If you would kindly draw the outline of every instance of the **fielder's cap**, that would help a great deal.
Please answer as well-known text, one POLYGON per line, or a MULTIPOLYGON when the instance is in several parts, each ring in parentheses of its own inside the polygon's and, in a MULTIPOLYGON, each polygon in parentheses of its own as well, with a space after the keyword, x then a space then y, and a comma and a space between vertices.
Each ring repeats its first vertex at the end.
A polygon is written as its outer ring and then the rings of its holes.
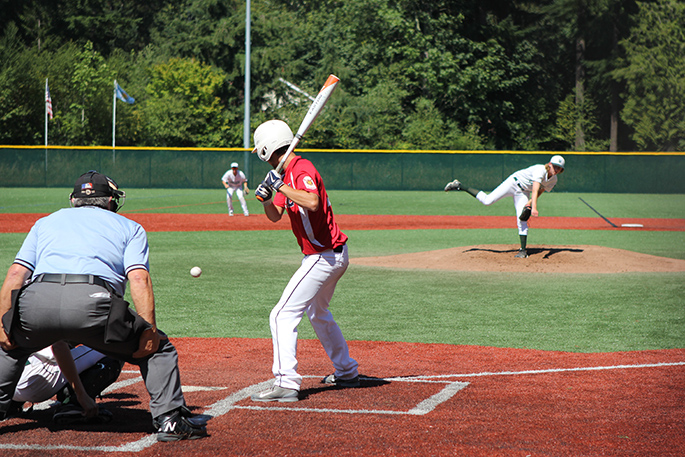
POLYGON ((115 197, 117 198, 125 195, 123 191, 118 191, 118 185, 110 178, 103 174, 99 173, 95 170, 91 170, 80 176, 76 181, 71 197, 76 198, 107 197, 115 197))
POLYGON ((255 147, 252 152, 257 154, 260 159, 265 162, 269 160, 273 152, 285 146, 290 145, 293 140, 294 136, 289 126, 284 122, 280 120, 269 120, 258 126, 254 133, 254 139, 255 147))
POLYGON ((232 162, 234 163, 231 163, 230 167, 233 168, 239 168, 239 164, 236 162, 232 162))
POLYGON ((565 168, 565 159, 560 155, 555 155, 550 159, 550 163, 559 167, 563 169, 565 168))

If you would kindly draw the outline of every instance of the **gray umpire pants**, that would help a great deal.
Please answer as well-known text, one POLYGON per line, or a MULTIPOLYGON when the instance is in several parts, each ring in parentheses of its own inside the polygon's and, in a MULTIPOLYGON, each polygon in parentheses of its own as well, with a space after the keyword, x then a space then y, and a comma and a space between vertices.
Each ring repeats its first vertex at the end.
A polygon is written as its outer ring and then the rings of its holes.
POLYGON ((18 300, 18 313, 12 326, 11 339, 18 347, 10 351, 0 350, 0 420, 9 408, 11 400, 27 359, 33 353, 62 340, 75 344, 83 344, 109 356, 138 366, 150 396, 150 410, 154 418, 186 404, 182 393, 177 350, 168 339, 162 340, 158 350, 146 358, 138 359, 131 358, 139 345, 138 336, 132 335, 128 340, 114 343, 105 343, 105 333, 111 302, 111 296, 109 290, 99 285, 34 282, 24 289, 18 300))

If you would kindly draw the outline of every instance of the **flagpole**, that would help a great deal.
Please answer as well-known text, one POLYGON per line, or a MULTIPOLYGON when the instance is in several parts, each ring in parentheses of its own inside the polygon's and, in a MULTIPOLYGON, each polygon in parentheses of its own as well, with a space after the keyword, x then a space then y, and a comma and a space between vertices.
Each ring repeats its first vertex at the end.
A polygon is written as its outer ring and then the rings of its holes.
POLYGON ((116 89, 117 83, 115 79, 114 81, 113 98, 113 114, 112 137, 112 159, 113 165, 115 162, 115 141, 116 119, 116 89))

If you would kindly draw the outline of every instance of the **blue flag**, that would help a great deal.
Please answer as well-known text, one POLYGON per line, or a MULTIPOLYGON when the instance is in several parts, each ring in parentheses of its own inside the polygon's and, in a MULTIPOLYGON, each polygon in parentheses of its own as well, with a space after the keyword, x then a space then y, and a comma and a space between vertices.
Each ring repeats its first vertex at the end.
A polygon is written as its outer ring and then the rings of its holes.
POLYGON ((135 99, 127 94, 119 85, 115 80, 115 89, 116 97, 125 102, 129 104, 133 104, 135 103, 135 99))

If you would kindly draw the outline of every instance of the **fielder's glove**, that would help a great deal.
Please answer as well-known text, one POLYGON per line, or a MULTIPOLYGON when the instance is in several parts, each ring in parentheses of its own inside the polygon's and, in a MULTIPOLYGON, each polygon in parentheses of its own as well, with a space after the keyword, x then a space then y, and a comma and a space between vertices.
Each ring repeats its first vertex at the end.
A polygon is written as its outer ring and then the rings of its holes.
POLYGON ((526 221, 530 218, 532 210, 532 207, 530 206, 525 206, 520 215, 519 218, 522 221, 526 221))
POLYGON ((272 189, 277 192, 284 184, 280 176, 275 170, 271 170, 266 176, 263 182, 272 189))
POLYGON ((257 199, 262 202, 265 202, 271 199, 273 193, 270 187, 265 184, 265 180, 255 189, 254 193, 257 199))

